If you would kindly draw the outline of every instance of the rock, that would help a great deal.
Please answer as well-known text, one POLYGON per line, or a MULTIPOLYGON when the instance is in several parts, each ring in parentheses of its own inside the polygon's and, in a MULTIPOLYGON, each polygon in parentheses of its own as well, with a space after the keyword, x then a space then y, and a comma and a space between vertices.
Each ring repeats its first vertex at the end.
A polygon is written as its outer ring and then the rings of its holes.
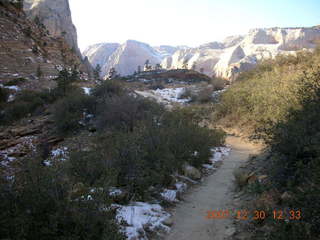
POLYGON ((170 217, 166 218, 162 223, 167 226, 171 227, 173 224, 174 223, 173 218, 171 215, 170 217))
POLYGON ((70 46, 71 48, 73 47, 80 57, 81 55, 77 41, 77 32, 75 27, 72 21, 71 13, 68 0, 24 0, 24 10, 29 18, 33 19, 36 17, 44 24, 52 36, 59 37, 64 37, 64 38, 70 46))
MULTIPOLYGON (((57 67, 72 67, 77 64, 80 70, 86 75, 87 69, 82 63, 82 56, 72 49, 72 45, 68 44, 66 38, 60 35, 49 35, 41 22, 31 20, 34 16, 39 14, 48 20, 52 16, 50 12, 61 11, 67 11, 66 5, 59 6, 62 0, 53 1, 43 0, 36 0, 31 4, 32 0, 28 0, 29 3, 25 2, 25 7, 30 7, 30 13, 28 10, 28 17, 12 7, 7 7, 5 3, 0 5, 0 23, 0 29, 1 33, 0 44, 2 46, 0 49, 0 84, 4 84, 11 80, 15 80, 18 78, 22 78, 26 80, 20 83, 17 89, 25 90, 23 89, 41 90, 56 87, 56 82, 52 80, 58 75, 57 67), (39 67, 42 73, 41 78, 29 76, 34 76, 39 67), (49 4, 51 7, 46 7, 44 12, 42 11, 45 4, 49 4)), ((69 17, 60 15, 63 19, 69 17)), ((55 24, 55 20, 52 20, 52 24, 55 24)))
POLYGON ((161 62, 162 67, 166 69, 173 69, 182 68, 183 64, 187 61, 189 70, 195 63, 197 72, 202 69, 205 74, 211 77, 213 75, 228 79, 231 81, 236 79, 240 72, 246 71, 251 69, 261 60, 274 57, 279 54, 295 54, 297 50, 308 49, 314 49, 320 39, 320 28, 267 28, 265 29, 256 29, 250 30, 245 36, 232 36, 228 37, 222 42, 213 42, 201 45, 195 48, 185 47, 162 46, 152 48, 151 46, 131 40, 120 46, 115 50, 111 45, 101 44, 91 46, 84 54, 88 57, 92 64, 101 63, 104 76, 108 72, 110 68, 115 67, 118 72, 123 75, 133 74, 139 64, 143 66, 145 60, 149 59, 152 64, 161 62))
POLYGON ((269 176, 267 175, 261 175, 259 176, 258 177, 259 182, 260 181, 264 180, 269 176))
POLYGON ((292 195, 288 192, 287 191, 283 193, 280 198, 281 198, 281 200, 286 202, 292 199, 292 195))
POLYGON ((82 54, 87 57, 87 58, 92 65, 94 67, 96 67, 99 63, 100 67, 101 67, 105 65, 108 61, 110 56, 115 52, 120 45, 121 44, 115 43, 98 43, 100 44, 95 44, 90 46, 86 48, 82 54))
POLYGON ((187 164, 184 164, 183 169, 183 171, 184 175, 194 180, 199 180, 201 177, 201 172, 197 169, 194 167, 187 164))
POLYGON ((231 236, 235 234, 236 232, 236 231, 235 227, 228 227, 230 228, 226 229, 225 233, 227 236, 231 236))

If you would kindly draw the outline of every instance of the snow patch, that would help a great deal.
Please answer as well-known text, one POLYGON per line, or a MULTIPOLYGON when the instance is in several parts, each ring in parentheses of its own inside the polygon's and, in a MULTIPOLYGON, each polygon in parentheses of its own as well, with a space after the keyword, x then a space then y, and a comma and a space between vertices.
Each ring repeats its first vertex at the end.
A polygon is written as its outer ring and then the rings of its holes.
POLYGON ((152 92, 157 96, 158 96, 164 100, 171 102, 184 103, 186 103, 190 101, 190 99, 189 98, 185 99, 181 99, 181 97, 185 92, 185 88, 164 88, 166 89, 161 89, 153 90, 152 92))
POLYGON ((227 156, 228 156, 231 150, 231 148, 229 147, 215 147, 217 148, 212 148, 211 151, 213 154, 211 159, 209 160, 213 163, 221 161, 227 156))
POLYGON ((51 154, 52 158, 58 158, 62 161, 63 161, 67 160, 68 156, 68 148, 66 147, 62 147, 64 148, 58 148, 54 150, 51 151, 51 154))
POLYGON ((91 94, 91 90, 93 89, 86 87, 82 87, 82 88, 84 91, 86 95, 90 95, 91 94))
POLYGON ((172 190, 166 189, 161 193, 160 194, 164 200, 171 202, 178 202, 177 197, 177 190, 172 190))
POLYGON ((116 214, 116 219, 120 225, 123 221, 127 226, 122 226, 122 230, 126 235, 129 240, 139 239, 140 240, 148 240, 146 230, 150 231, 161 230, 168 232, 170 228, 162 223, 172 215, 164 211, 162 207, 158 204, 152 204, 141 202, 134 202, 127 206, 117 205, 113 204, 114 207, 117 207, 116 214))

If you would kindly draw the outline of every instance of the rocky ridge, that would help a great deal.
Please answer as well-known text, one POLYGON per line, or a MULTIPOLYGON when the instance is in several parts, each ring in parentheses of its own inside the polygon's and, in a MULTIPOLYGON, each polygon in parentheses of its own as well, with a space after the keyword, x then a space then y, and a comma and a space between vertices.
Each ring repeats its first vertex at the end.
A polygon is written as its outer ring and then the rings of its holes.
POLYGON ((151 48, 149 45, 135 41, 128 41, 123 45, 119 46, 112 57, 102 59, 103 51, 109 51, 101 48, 95 50, 95 45, 88 48, 84 54, 90 59, 96 59, 90 63, 99 61, 104 62, 106 60, 103 74, 106 74, 111 67, 115 67, 118 72, 122 75, 133 74, 138 65, 143 65, 144 61, 149 59, 152 64, 158 63, 160 61, 163 68, 168 69, 178 69, 183 67, 187 63, 189 69, 194 68, 198 71, 202 70, 206 75, 220 77, 231 80, 234 80, 240 72, 246 71, 254 67, 261 60, 274 57, 280 54, 294 54, 298 51, 304 49, 314 49, 320 41, 320 31, 319 27, 313 27, 309 28, 260 28, 250 30, 245 36, 233 36, 227 37, 223 42, 213 42, 201 45, 195 48, 183 47, 162 46, 151 48))
POLYGON ((56 84, 52 79, 56 77, 59 70, 65 67, 72 67, 77 66, 82 73, 81 75, 83 80, 88 80, 88 68, 84 65, 82 60, 74 50, 70 46, 62 36, 59 37, 50 35, 45 25, 38 21, 30 20, 22 10, 16 8, 12 5, 3 3, 0 7, 0 27, 1 31, 0 44, 1 47, 0 52, 1 56, 0 61, 0 84, 5 84, 10 81, 18 79, 23 79, 21 88, 34 89, 52 88, 56 84))

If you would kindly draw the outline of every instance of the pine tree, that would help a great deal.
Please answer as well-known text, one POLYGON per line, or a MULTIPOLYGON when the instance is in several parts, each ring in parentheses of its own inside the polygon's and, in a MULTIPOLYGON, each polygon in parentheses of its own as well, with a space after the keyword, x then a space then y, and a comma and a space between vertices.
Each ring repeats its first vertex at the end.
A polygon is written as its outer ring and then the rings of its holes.
POLYGON ((64 67, 64 69, 60 71, 58 76, 55 80, 57 83, 57 93, 62 96, 66 96, 68 91, 71 89, 71 84, 79 79, 79 72, 75 69, 74 69, 70 72, 66 69, 64 67))
POLYGON ((97 64, 94 70, 94 77, 96 80, 100 80, 101 68, 100 64, 97 64))

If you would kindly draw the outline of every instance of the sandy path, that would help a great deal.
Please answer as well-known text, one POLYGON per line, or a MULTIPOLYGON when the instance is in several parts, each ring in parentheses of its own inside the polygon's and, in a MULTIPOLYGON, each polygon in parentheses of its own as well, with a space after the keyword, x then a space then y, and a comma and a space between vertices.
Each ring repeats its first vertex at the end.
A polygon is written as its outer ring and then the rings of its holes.
POLYGON ((234 230, 231 218, 222 220, 220 219, 206 219, 207 211, 218 210, 225 210, 230 209, 229 204, 231 204, 233 184, 233 171, 243 162, 247 159, 249 154, 258 153, 258 147, 244 141, 237 137, 227 137, 227 144, 231 145, 232 149, 228 158, 224 160, 224 164, 213 174, 207 177, 201 185, 194 188, 191 192, 186 194, 185 201, 177 205, 177 206, 173 213, 174 226, 168 236, 164 239, 171 240, 222 240, 224 237, 232 235, 234 230))

